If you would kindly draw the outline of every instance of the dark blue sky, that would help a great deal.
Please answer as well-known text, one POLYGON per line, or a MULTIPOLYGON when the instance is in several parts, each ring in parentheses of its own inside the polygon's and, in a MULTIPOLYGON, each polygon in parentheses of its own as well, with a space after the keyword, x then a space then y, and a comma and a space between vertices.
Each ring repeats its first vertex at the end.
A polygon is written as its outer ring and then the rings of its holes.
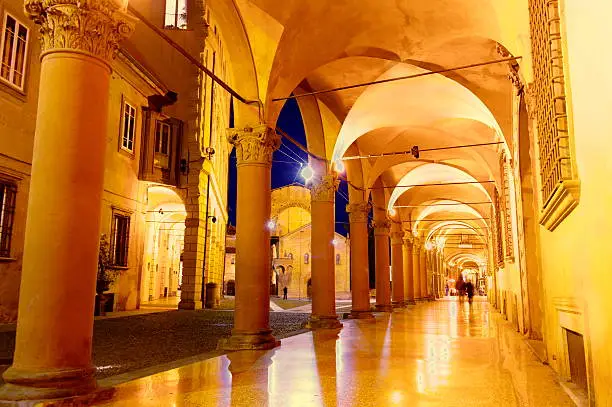
MULTIPOLYGON (((306 166, 308 161, 307 154, 287 140, 283 138, 281 148, 274 153, 272 168, 272 189, 296 183, 304 185, 304 180, 300 175, 301 166, 306 166)), ((280 115, 277 126, 300 143, 307 146, 304 128, 300 111, 296 101, 290 98, 286 103, 280 115)), ((345 210, 348 196, 348 189, 346 183, 342 182, 336 197, 336 232, 346 236, 347 230, 344 225, 348 220, 348 216, 345 210)), ((230 157, 228 202, 230 223, 236 225, 236 159, 234 150, 230 157)))

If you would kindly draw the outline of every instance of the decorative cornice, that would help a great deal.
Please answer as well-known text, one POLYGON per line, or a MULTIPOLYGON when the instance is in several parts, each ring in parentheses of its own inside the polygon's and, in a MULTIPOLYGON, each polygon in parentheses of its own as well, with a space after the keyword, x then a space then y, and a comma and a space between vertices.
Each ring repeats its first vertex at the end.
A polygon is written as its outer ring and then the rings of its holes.
POLYGON ((259 125, 253 128, 249 127, 243 129, 229 128, 227 138, 229 143, 235 146, 238 166, 243 165, 264 165, 271 166, 273 152, 280 147, 281 142, 280 137, 275 131, 265 125, 259 125))
POLYGON ((349 221, 352 223, 366 223, 368 220, 368 214, 370 210, 371 206, 369 203, 370 202, 362 201, 361 202, 351 203, 346 206, 346 211, 349 215, 349 221))
POLYGON ((319 178, 314 180, 310 188, 311 190, 311 200, 314 202, 335 202, 335 194, 338 188, 339 184, 338 176, 334 173, 332 174, 324 175, 319 178))
POLYGON ((579 203, 580 197, 580 182, 576 180, 567 180, 559 183, 551 198, 542 212, 540 219, 540 224, 547 228, 549 231, 553 231, 572 211, 579 203))
POLYGON ((403 239, 405 235, 406 234, 402 231, 394 231, 393 233, 392 231, 390 235, 391 239, 391 244, 394 245, 403 245, 403 239))
POLYGON ((389 220, 385 219, 381 220, 374 220, 373 225, 374 231, 374 235, 383 236, 389 236, 390 231, 391 223, 389 220))
POLYGON ((125 8, 121 7, 115 0, 26 0, 24 7, 26 15, 40 26, 42 54, 57 50, 74 50, 92 55, 106 62, 110 62, 115 57, 121 41, 131 35, 134 29, 134 20, 125 13, 125 8))

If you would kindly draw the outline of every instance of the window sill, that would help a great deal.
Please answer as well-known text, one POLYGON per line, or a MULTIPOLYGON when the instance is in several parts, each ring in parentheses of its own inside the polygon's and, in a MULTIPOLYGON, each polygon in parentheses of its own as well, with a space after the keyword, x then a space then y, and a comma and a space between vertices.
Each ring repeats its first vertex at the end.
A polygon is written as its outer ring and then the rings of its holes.
POLYGON ((0 90, 2 90, 6 93, 16 98, 23 102, 27 102, 27 96, 25 92, 16 87, 2 79, 0 79, 0 90))
POLYGON ((542 212, 540 218, 540 224, 547 228, 549 231, 553 231, 572 211, 579 204, 580 192, 580 181, 576 180, 567 180, 559 183, 547 206, 542 212))
POLYGON ((13 262, 18 260, 16 258, 8 257, 0 257, 0 263, 9 262, 13 262))
POLYGON ((116 270, 128 270, 129 268, 129 266, 121 266, 111 265, 108 267, 116 270))

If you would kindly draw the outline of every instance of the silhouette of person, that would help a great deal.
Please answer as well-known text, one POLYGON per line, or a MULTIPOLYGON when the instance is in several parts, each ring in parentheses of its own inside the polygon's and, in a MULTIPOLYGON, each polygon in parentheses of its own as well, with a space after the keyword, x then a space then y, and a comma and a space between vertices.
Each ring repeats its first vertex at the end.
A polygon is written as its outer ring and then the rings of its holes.
POLYGON ((474 287, 471 281, 468 281, 465 285, 465 290, 467 294, 469 303, 471 304, 473 300, 474 292, 474 287))
POLYGON ((286 285, 283 289, 283 299, 286 300, 287 300, 288 287, 287 289, 286 285))

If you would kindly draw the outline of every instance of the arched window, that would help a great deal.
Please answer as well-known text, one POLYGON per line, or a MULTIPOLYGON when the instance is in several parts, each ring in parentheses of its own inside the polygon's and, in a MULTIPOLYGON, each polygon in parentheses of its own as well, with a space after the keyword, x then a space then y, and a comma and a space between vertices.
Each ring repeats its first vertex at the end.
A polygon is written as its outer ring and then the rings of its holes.
POLYGON ((341 256, 340 254, 336 254, 336 265, 340 265, 341 263, 341 256))
POLYGON ((309 264, 309 255, 310 254, 306 253, 304 255, 304 264, 309 264))

